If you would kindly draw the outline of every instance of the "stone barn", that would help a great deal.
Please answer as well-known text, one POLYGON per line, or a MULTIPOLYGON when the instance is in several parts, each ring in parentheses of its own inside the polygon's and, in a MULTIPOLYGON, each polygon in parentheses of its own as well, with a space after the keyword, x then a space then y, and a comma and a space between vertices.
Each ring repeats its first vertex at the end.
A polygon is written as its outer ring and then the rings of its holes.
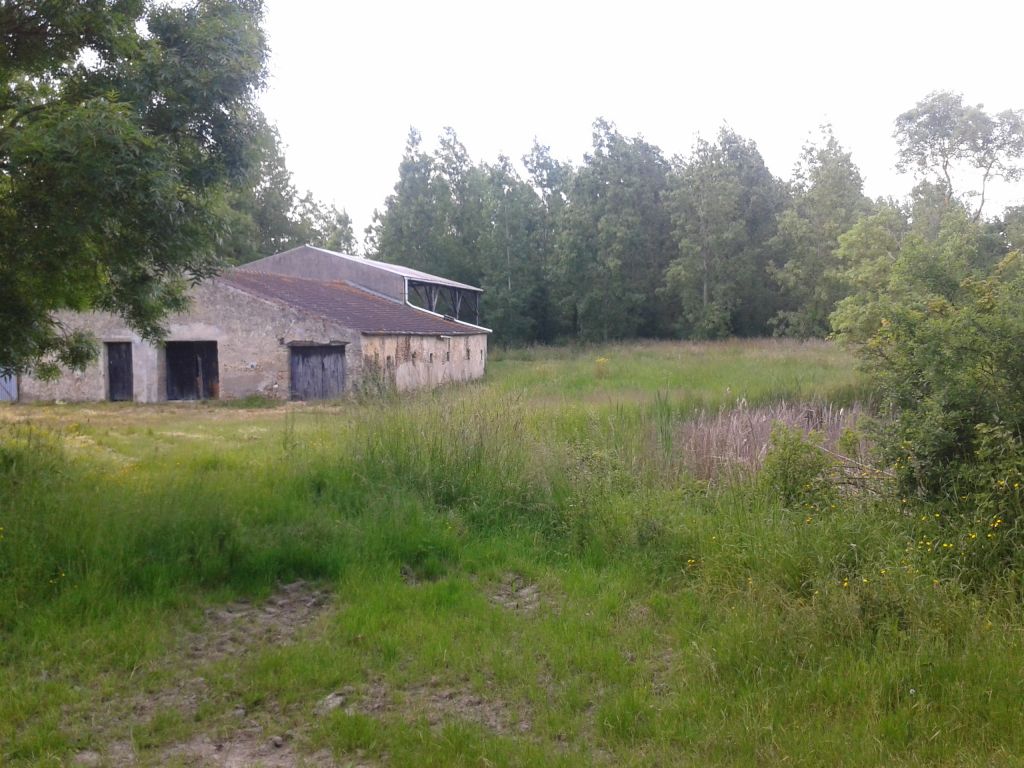
POLYGON ((66 372, 56 381, 44 382, 24 376, 19 383, 18 399, 77 401, 119 400, 149 402, 243 397, 253 395, 299 400, 332 399, 362 389, 389 387, 404 391, 481 378, 486 367, 488 329, 478 326, 481 289, 401 266, 363 259, 305 245, 228 271, 193 288, 189 311, 169 318, 164 343, 153 344, 143 340, 114 315, 103 313, 61 314, 65 326, 90 330, 102 345, 98 360, 82 372, 66 372))

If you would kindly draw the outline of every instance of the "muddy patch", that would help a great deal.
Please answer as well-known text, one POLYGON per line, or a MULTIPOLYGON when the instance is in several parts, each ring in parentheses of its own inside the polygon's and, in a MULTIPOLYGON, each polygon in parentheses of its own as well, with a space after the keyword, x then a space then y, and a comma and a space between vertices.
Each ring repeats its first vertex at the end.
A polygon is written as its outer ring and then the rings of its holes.
POLYGON ((502 579, 489 593, 489 598, 491 602, 517 613, 532 613, 540 606, 542 597, 539 585, 527 581, 522 575, 514 573, 507 573, 502 579))
POLYGON ((146 722, 158 711, 172 710, 186 716, 192 716, 207 696, 207 685, 204 677, 189 674, 208 664, 243 655, 256 646, 284 645, 294 641, 329 605, 329 593, 300 580, 281 587, 260 605, 245 600, 206 610, 204 628, 185 637, 183 658, 169 658, 161 663, 178 671, 179 682, 172 687, 135 696, 131 702, 133 715, 138 722, 146 722))
POLYGON ((130 701, 132 721, 136 723, 147 723, 159 712, 174 712, 184 718, 191 718, 196 714, 200 705, 208 697, 208 686, 204 677, 190 677, 170 687, 153 692, 136 694, 130 701))

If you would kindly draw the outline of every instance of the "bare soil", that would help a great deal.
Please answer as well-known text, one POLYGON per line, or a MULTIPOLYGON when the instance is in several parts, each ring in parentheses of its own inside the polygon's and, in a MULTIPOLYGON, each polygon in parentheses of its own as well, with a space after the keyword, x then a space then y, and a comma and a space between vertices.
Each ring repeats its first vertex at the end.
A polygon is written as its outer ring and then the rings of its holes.
POLYGON ((489 598, 492 602, 514 612, 521 613, 532 613, 541 605, 541 592, 538 585, 527 581, 523 576, 515 573, 507 573, 490 593, 489 598))
MULTIPOLYGON (((162 660, 158 666, 173 667, 178 681, 175 685, 152 692, 138 693, 126 702, 114 702, 109 711, 96 713, 89 718, 96 734, 110 733, 123 728, 126 717, 129 728, 146 725, 159 712, 175 712, 186 719, 193 716, 209 694, 207 682, 198 672, 206 665, 248 653, 257 647, 293 643, 330 604, 330 593, 303 581, 281 586, 268 600, 258 604, 243 600, 208 610, 203 628, 184 637, 182 652, 162 660)), ((271 733, 256 720, 248 717, 243 707, 237 707, 233 714, 241 721, 223 737, 201 734, 181 743, 174 743, 161 750, 157 764, 200 766, 290 768, 304 766, 334 766, 330 753, 301 756, 293 748, 293 735, 289 733, 271 733)), ((134 766, 140 761, 130 740, 110 740, 101 750, 85 749, 74 756, 73 764, 81 766, 134 766)))
POLYGON ((434 678, 427 682, 395 689, 380 681, 360 687, 347 687, 328 696, 317 708, 321 715, 343 706, 346 714, 362 714, 382 718, 396 717, 406 721, 423 719, 435 730, 451 720, 475 723, 499 734, 524 733, 531 731, 531 723, 526 713, 517 710, 501 700, 480 695, 468 690, 443 684, 434 678))
MULTIPOLYGON (((138 755, 131 741, 114 735, 152 722, 159 713, 173 712, 189 720, 212 695, 202 672, 206 665, 242 656, 258 648, 296 642, 331 603, 331 594, 302 580, 282 586, 263 603, 240 601, 206 610, 204 626, 182 638, 180 651, 158 662, 157 668, 174 669, 175 685, 135 695, 126 701, 114 702, 110 710, 89 716, 93 733, 111 735, 100 748, 83 750, 74 756, 73 765, 127 768, 138 765, 207 766, 213 768, 294 768, 338 765, 329 752, 302 753, 302 734, 274 728, 273 702, 263 706, 261 713, 250 713, 239 705, 233 712, 234 722, 220 723, 217 731, 200 733, 138 755)), ((343 688, 324 697, 313 710, 321 718, 339 709, 349 714, 361 714, 384 719, 423 720, 434 730, 452 721, 472 722, 499 734, 524 734, 532 730, 529 714, 493 697, 479 695, 467 685, 443 683, 435 678, 426 682, 395 688, 382 681, 343 688)), ((515 613, 530 614, 542 604, 541 589, 520 574, 508 573, 487 592, 491 602, 515 613)), ((367 767, 373 764, 358 755, 341 765, 367 767)))

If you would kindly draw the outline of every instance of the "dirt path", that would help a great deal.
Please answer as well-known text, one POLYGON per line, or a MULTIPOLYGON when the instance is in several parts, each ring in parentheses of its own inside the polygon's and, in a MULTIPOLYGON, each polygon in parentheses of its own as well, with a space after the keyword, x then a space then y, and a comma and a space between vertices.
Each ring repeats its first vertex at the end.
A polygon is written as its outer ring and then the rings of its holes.
MULTIPOLYGON (((207 610, 204 628, 183 638, 183 651, 159 664, 173 666, 178 684, 153 692, 140 693, 107 712, 98 712, 91 718, 94 732, 102 734, 123 726, 122 717, 127 717, 129 728, 147 725, 161 712, 176 712, 183 718, 192 718, 209 695, 208 683, 199 673, 208 665, 229 658, 242 656, 258 648, 295 642, 330 605, 330 593, 303 581, 298 581, 281 587, 261 604, 242 601, 207 610)), ((294 735, 286 731, 273 732, 249 715, 242 706, 232 712, 239 724, 222 737, 199 734, 182 743, 173 743, 153 753, 137 754, 131 740, 113 740, 99 749, 82 750, 73 757, 73 765, 124 768, 141 764, 202 766, 288 768, 335 765, 328 752, 302 756, 294 748, 294 735)))
MULTIPOLYGON (((293 768, 329 766, 370 768, 374 764, 359 753, 349 756, 339 764, 326 749, 315 753, 303 748, 305 728, 294 727, 296 710, 281 711, 273 701, 262 702, 258 711, 249 712, 240 704, 231 709, 231 702, 217 701, 203 674, 212 664, 301 640, 332 603, 330 593, 302 580, 279 587, 267 600, 258 604, 244 600, 206 610, 204 626, 181 639, 179 651, 157 662, 149 671, 168 674, 175 684, 111 702, 110 707, 85 715, 96 746, 73 755, 72 765, 132 768, 150 765, 203 766, 214 768, 293 768), (136 751, 136 742, 124 732, 143 731, 170 712, 185 722, 194 721, 202 708, 213 704, 220 713, 196 732, 136 751)), ((424 721, 433 731, 452 721, 471 722, 498 734, 521 736, 532 732, 530 712, 493 696, 474 691, 467 680, 431 680, 398 686, 379 678, 335 690, 316 703, 309 702, 313 721, 331 716, 337 709, 349 715, 364 715, 387 721, 424 721)), ((483 586, 491 603, 525 618, 547 603, 538 585, 515 573, 506 573, 498 582, 483 586)))

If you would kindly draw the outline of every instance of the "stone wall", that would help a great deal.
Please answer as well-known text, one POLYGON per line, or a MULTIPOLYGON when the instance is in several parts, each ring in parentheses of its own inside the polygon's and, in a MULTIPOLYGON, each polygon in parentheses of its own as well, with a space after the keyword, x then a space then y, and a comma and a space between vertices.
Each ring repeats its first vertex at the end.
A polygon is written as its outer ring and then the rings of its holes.
MULTIPOLYGON (((289 344, 346 344, 346 386, 350 389, 359 382, 362 371, 360 334, 317 316, 255 297, 213 279, 193 289, 191 311, 169 318, 167 341, 217 341, 220 390, 221 398, 235 398, 256 394, 283 399, 289 398, 289 344)), ((132 343, 134 399, 140 403, 166 400, 166 377, 165 360, 162 349, 142 340, 117 317, 104 313, 75 314, 65 313, 58 318, 69 328, 87 328, 101 342, 127 341, 132 343)), ((101 347, 100 358, 83 372, 68 372, 54 382, 43 382, 27 377, 21 378, 21 400, 97 401, 106 399, 108 394, 106 349, 101 347)))
POLYGON ((433 387, 450 382, 461 382, 481 378, 484 374, 487 355, 487 333, 458 336, 364 335, 362 345, 363 366, 367 373, 367 382, 376 377, 402 391, 433 387))

